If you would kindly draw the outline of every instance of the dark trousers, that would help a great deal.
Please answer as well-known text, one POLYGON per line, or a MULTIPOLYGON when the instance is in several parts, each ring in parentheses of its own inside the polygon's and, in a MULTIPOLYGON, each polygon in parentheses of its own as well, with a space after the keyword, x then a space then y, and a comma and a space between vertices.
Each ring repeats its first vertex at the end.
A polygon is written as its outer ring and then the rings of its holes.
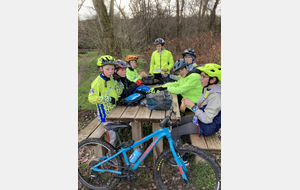
POLYGON ((176 124, 172 126, 173 128, 171 134, 173 139, 176 144, 177 140, 179 144, 182 144, 181 137, 184 136, 189 139, 189 134, 198 134, 198 126, 192 121, 194 116, 195 115, 188 115, 181 118, 181 120, 180 125, 179 123, 177 128, 176 124))

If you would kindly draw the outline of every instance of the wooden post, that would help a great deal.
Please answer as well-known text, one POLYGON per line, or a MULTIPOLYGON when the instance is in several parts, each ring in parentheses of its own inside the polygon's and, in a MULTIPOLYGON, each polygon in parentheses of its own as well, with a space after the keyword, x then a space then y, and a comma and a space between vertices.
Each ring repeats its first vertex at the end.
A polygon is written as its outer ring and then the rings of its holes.
MULTIPOLYGON (((153 158, 154 164, 157 158, 161 153, 163 150, 163 137, 157 144, 154 148, 153 151, 153 158)), ((159 127, 159 123, 152 123, 152 130, 153 132, 162 128, 159 127)), ((153 140, 154 142, 154 139, 157 137, 154 137, 153 140)))
MULTIPOLYGON (((143 133, 142 126, 140 122, 131 122, 132 134, 132 139, 136 142, 142 138, 143 137, 143 133)), ((141 145, 143 146, 142 143, 141 145)))

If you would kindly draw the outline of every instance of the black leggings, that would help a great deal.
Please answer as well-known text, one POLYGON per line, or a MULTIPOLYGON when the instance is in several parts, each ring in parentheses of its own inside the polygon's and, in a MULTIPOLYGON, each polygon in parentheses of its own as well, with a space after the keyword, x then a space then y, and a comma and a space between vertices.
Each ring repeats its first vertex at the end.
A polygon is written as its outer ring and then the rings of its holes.
POLYGON ((193 121, 193 119, 194 115, 188 115, 181 118, 181 123, 177 125, 179 126, 177 128, 176 124, 172 126, 173 128, 171 134, 174 141, 176 144, 176 141, 180 141, 177 143, 182 144, 181 139, 180 137, 184 135, 193 134, 195 133, 198 134, 198 127, 193 121))

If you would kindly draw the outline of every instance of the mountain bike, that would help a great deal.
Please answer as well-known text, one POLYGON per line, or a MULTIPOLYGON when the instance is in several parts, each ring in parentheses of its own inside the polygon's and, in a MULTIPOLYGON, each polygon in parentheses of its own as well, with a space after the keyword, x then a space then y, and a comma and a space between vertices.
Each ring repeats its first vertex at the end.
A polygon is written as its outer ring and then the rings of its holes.
POLYGON ((126 183, 131 184, 137 181, 138 178, 137 171, 142 170, 150 170, 150 165, 144 167, 140 166, 145 159, 157 144, 163 137, 167 137, 170 149, 165 150, 160 154, 156 160, 154 170, 155 181, 159 189, 165 190, 172 186, 173 188, 179 184, 184 184, 184 189, 204 189, 221 190, 221 168, 217 161, 207 152, 195 146, 189 145, 180 145, 172 140, 171 136, 172 126, 174 122, 178 125, 178 118, 172 120, 171 115, 175 113, 172 108, 169 114, 165 118, 161 120, 159 126, 162 128, 143 138, 135 142, 132 139, 127 142, 122 142, 119 135, 120 129, 130 127, 129 125, 125 125, 109 123, 103 127, 107 130, 114 130, 119 144, 116 148, 106 141, 99 138, 91 138, 81 141, 78 146, 78 179, 83 185, 93 190, 112 189, 118 185, 122 180, 126 183), (137 153, 136 149, 128 159, 127 152, 147 141, 147 140, 154 138, 153 142, 149 146, 141 155, 134 155, 137 160, 133 160, 133 154, 137 153), (171 159, 177 163, 177 167, 169 163, 171 159), (188 164, 183 160, 185 156, 188 160, 188 164))

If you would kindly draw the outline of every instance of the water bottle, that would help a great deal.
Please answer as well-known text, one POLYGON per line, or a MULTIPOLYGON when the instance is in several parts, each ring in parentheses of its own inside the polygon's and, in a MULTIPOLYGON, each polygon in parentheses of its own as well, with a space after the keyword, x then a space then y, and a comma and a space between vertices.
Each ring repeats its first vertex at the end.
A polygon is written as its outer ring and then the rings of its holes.
POLYGON ((141 155, 143 152, 143 148, 144 147, 140 146, 136 148, 132 154, 129 159, 130 163, 135 163, 141 155))

